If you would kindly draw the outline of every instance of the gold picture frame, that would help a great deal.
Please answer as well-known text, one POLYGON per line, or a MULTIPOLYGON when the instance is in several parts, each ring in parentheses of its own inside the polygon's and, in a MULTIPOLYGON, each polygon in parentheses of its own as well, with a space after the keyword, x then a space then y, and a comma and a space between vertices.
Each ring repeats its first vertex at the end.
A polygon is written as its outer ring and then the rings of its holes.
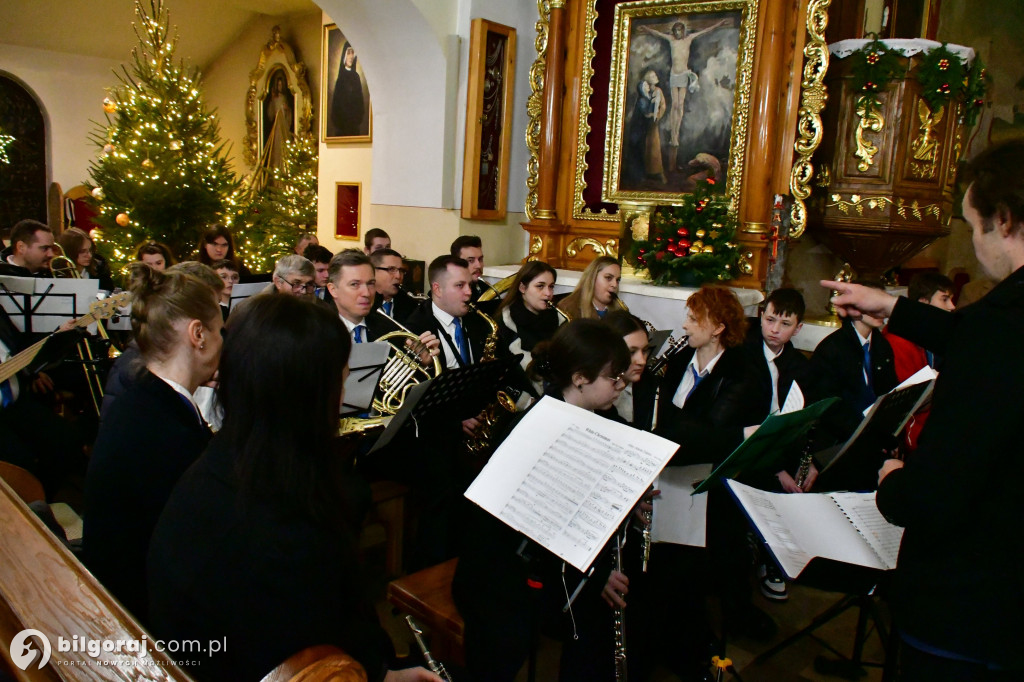
POLYGON ((611 88, 605 146, 602 201, 667 204, 681 202, 699 179, 714 175, 733 207, 737 207, 745 158, 758 14, 758 0, 695 0, 687 1, 643 0, 615 5, 611 63, 611 88))
POLYGON ((489 220, 503 220, 507 214, 508 174, 510 155, 516 51, 516 32, 514 28, 476 17, 471 25, 462 201, 461 217, 466 219, 489 220))
POLYGON ((322 141, 326 143, 359 143, 372 141, 372 109, 367 80, 358 61, 357 52, 335 23, 323 27, 322 52, 320 124, 322 141), (351 51, 352 63, 350 69, 343 68, 347 51, 351 51))
POLYGON ((274 26, 271 39, 261 50, 257 66, 250 74, 250 83, 246 97, 246 134, 243 151, 246 162, 254 168, 258 165, 271 133, 281 133, 276 137, 274 157, 283 154, 283 140, 309 133, 312 125, 311 100, 305 64, 296 60, 292 48, 281 40, 281 28, 274 26), (274 124, 275 119, 282 128, 278 132, 274 124), (277 113, 284 113, 283 117, 277 118, 277 113))

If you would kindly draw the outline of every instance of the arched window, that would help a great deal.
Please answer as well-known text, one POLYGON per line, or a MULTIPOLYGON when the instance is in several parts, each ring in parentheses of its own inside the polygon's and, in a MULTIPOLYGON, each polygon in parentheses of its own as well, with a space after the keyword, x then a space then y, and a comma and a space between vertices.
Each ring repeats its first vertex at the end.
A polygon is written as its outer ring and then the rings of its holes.
POLYGON ((5 145, 6 157, 0 154, 0 229, 5 235, 17 221, 28 218, 47 222, 47 210, 46 138, 44 120, 40 107, 28 90, 14 79, 0 74, 0 135, 14 136, 14 140, 5 145), (3 163, 4 157, 9 162, 3 163))

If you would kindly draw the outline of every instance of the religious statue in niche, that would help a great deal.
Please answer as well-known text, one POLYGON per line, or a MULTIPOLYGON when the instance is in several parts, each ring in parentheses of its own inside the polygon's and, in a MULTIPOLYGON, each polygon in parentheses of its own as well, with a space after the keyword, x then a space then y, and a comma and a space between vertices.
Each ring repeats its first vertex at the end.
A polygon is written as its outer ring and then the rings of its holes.
POLYGON ((323 140, 340 142, 367 141, 371 140, 372 120, 369 94, 365 77, 360 66, 355 48, 335 25, 324 27, 324 71, 322 100, 323 140))
POLYGON ((268 78, 269 88, 262 101, 263 125, 263 149, 267 150, 269 168, 281 168, 285 149, 285 143, 293 138, 295 130, 294 111, 294 95, 289 91, 286 73, 283 66, 274 70, 268 78))

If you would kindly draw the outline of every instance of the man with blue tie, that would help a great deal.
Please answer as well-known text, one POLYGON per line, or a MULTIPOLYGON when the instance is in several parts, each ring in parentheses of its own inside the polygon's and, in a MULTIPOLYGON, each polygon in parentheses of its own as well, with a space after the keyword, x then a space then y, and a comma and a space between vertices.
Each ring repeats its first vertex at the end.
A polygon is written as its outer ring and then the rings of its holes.
POLYGON ((423 303, 408 318, 407 326, 416 333, 431 331, 440 339, 446 367, 450 369, 467 366, 482 359, 484 343, 491 329, 478 315, 469 315, 468 304, 472 297, 470 269, 466 261, 455 256, 445 255, 434 259, 427 268, 431 294, 430 300, 423 303))
MULTIPOLYGON (((370 258, 357 249, 349 249, 339 253, 332 258, 328 270, 328 292, 349 332, 354 343, 362 343, 375 341, 384 334, 400 330, 399 326, 378 313, 371 314, 376 288, 375 271, 370 258)), ((436 354, 438 341, 435 335, 428 331, 418 334, 428 353, 436 354)), ((425 352, 422 358, 426 363, 431 361, 425 352)))
POLYGON ((380 249, 369 255, 376 273, 376 294, 373 306, 374 310, 379 309, 400 324, 404 324, 408 318, 417 307, 418 301, 401 288, 407 269, 400 253, 390 249, 380 249))

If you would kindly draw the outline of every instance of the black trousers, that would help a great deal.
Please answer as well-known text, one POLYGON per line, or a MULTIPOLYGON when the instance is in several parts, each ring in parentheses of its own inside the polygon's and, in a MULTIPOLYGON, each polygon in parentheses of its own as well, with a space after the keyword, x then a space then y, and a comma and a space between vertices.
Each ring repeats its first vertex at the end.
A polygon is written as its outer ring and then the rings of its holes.
POLYGON ((1024 678, 1024 671, 991 670, 985 664, 960 661, 942 657, 922 651, 906 643, 901 641, 900 652, 900 662, 898 680, 902 682, 1007 682, 1024 678))

